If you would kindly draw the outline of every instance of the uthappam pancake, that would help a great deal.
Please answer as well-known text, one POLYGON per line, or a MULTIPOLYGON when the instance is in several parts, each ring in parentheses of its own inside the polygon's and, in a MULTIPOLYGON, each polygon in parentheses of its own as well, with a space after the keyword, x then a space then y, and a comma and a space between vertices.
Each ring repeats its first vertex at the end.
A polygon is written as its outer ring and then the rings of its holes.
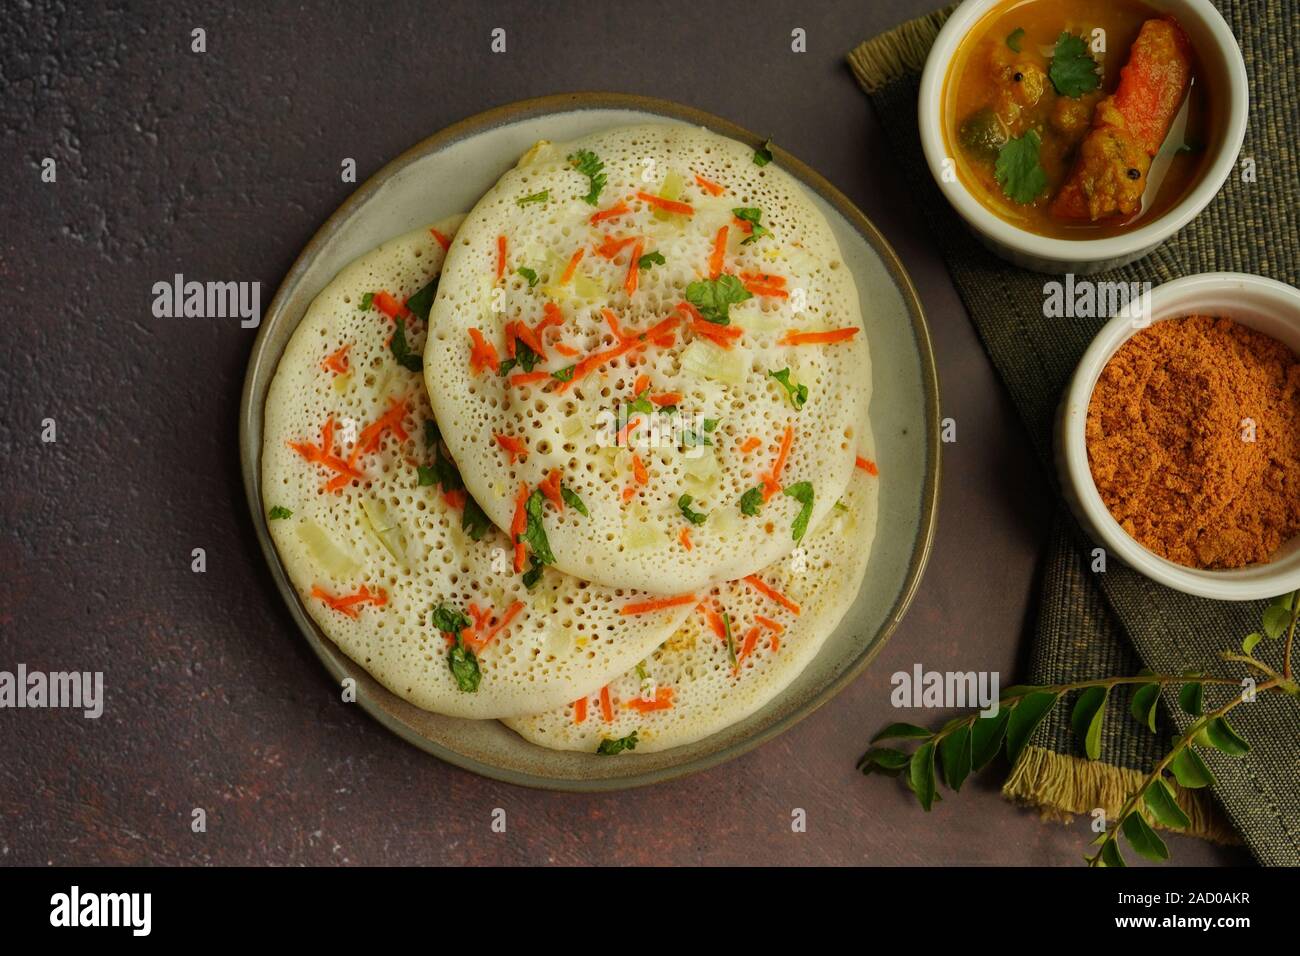
MULTIPOLYGON (((314 300, 284 351, 266 399, 262 471, 263 503, 277 552, 307 610, 326 636, 390 690, 421 708, 452 716, 490 718, 536 712, 592 691, 648 654, 676 628, 690 608, 630 591, 595 586, 547 568, 526 577, 513 573, 513 547, 476 506, 438 434, 420 373, 425 321, 447 245, 459 222, 455 219, 390 240, 345 268, 314 300)), ((532 518, 529 538, 540 545, 537 519, 532 518)), ((555 507, 545 501, 533 511, 555 507)))
POLYGON ((716 588, 673 636, 645 660, 594 695, 541 715, 506 720, 506 724, 530 742, 552 749, 598 752, 654 752, 692 743, 748 717, 790 685, 830 637, 859 591, 875 534, 879 477, 870 455, 871 435, 863 428, 863 455, 844 493, 798 551, 757 575, 716 588))
POLYGON ((827 221, 802 186, 753 148, 695 127, 656 124, 613 129, 566 144, 538 143, 475 205, 453 244, 431 318, 424 372, 438 422, 470 489, 496 525, 513 532, 534 489, 567 489, 586 502, 586 513, 570 509, 545 514, 549 551, 540 555, 525 543, 516 566, 524 574, 541 562, 600 584, 675 595, 741 577, 781 560, 834 504, 847 483, 870 396, 871 373, 857 290, 827 221))

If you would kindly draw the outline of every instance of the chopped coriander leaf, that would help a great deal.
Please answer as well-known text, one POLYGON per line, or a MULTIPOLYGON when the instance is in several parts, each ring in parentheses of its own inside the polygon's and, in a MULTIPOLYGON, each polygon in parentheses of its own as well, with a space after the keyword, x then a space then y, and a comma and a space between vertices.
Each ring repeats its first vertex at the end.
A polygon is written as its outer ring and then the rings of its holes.
POLYGON ((756 148, 753 154, 753 163, 758 166, 762 167, 772 162, 773 156, 771 149, 773 143, 769 137, 760 147, 756 148))
POLYGON ((735 647, 735 643, 731 628, 731 624, 729 614, 724 611, 722 615, 726 643, 730 662, 734 669, 738 664, 735 647))
POLYGON ((446 603, 440 603, 432 610, 432 625, 437 631, 458 637, 461 631, 471 626, 472 622, 466 614, 454 605, 446 603))
POLYGON ((703 430, 707 433, 712 433, 721 421, 718 419, 710 419, 706 418, 703 423, 703 430))
POLYGON ((452 646, 448 654, 448 660, 450 669, 459 689, 463 692, 473 693, 477 691, 481 681, 481 673, 477 659, 473 651, 463 646, 458 637, 456 644, 452 646))
POLYGON ((432 448, 440 441, 441 437, 438 427, 434 419, 424 419, 424 438, 426 448, 432 448))
POLYGON ((748 490, 741 496, 740 503, 740 509, 742 513, 747 516, 757 516, 763 503, 763 491, 761 486, 757 486, 748 490))
POLYGON ((654 265, 664 265, 666 261, 665 257, 659 252, 655 250, 641 256, 638 260, 638 268, 641 270, 648 270, 654 265))
POLYGON ((844 504, 842 500, 837 500, 834 505, 834 508, 837 510, 847 512, 850 510, 847 505, 844 504))
POLYGON ((530 288, 535 287, 540 280, 535 270, 527 267, 520 267, 516 269, 517 274, 526 279, 530 288))
POLYGON ((633 402, 629 403, 627 407, 629 414, 636 413, 650 414, 654 411, 654 407, 649 398, 649 389, 647 388, 640 393, 633 402))
POLYGON ((1026 31, 1022 28, 1017 28, 1008 35, 1005 41, 1008 48, 1017 53, 1021 53, 1021 41, 1024 36, 1026 31))
POLYGON ((622 738, 615 739, 605 738, 601 740, 596 751, 596 755, 616 755, 625 751, 634 751, 637 744, 637 730, 622 738))
POLYGON ((553 379, 563 382, 567 382, 571 380, 574 374, 576 365, 570 365, 550 373, 553 379))
POLYGON ((517 340, 516 345, 516 360, 524 372, 532 372, 541 358, 523 340, 517 340))
POLYGON ((582 197, 584 201, 593 206, 597 204, 600 194, 607 183, 607 178, 604 172, 604 164, 594 153, 588 150, 581 150, 568 156, 567 160, 576 171, 588 178, 590 187, 586 196, 582 197))
POLYGON ((752 298, 752 294, 736 276, 728 274, 723 274, 713 280, 698 280, 689 284, 686 291, 687 300, 696 307, 704 319, 715 324, 729 325, 729 306, 752 298))
POLYGON ((750 224, 751 228, 749 235, 742 241, 742 245, 750 243, 770 234, 770 230, 761 225, 762 209, 757 207, 740 207, 732 209, 733 216, 750 224))
POLYGON ((783 489, 783 493, 801 503, 802 507, 792 524, 792 537, 795 542, 800 542, 806 533, 813 509, 814 499, 814 490, 812 484, 807 481, 802 481, 783 489))
POLYGON ((795 409, 800 410, 807 401, 809 391, 807 385, 792 383, 790 376, 790 370, 788 367, 778 371, 769 370, 768 375, 779 383, 786 391, 795 409))
POLYGON ((585 517, 589 517, 589 511, 580 497, 571 489, 567 485, 561 484, 561 499, 585 517))
POLYGON ((682 435, 682 448, 690 448, 702 446, 711 446, 714 444, 707 434, 702 434, 692 429, 684 429, 682 435))
POLYGON ((671 415, 676 414, 679 410, 676 405, 659 406, 659 413, 662 415, 671 415))
POLYGON ((1001 185, 1006 196, 1016 202, 1023 204, 1031 202, 1043 192, 1047 185, 1047 175, 1039 160, 1040 137, 1036 131, 1030 130, 1021 137, 1010 139, 999 151, 994 170, 995 178, 1001 185))
POLYGON ((397 362, 405 368, 413 372, 420 372, 423 367, 423 361, 421 356, 411 351, 406 340, 404 319, 397 316, 390 344, 390 349, 397 362))
POLYGON ((515 368, 518 363, 518 358, 510 358, 508 359, 503 359, 500 363, 498 374, 502 377, 506 376, 515 368))
POLYGON ((527 522, 525 531, 519 536, 519 540, 525 543, 536 557, 545 564, 554 564, 555 558, 550 548, 543 521, 543 506, 546 499, 540 490, 535 490, 527 500, 526 507, 527 522))
POLYGON ((644 681, 648 680, 648 673, 644 661, 639 661, 636 665, 636 670, 639 680, 644 681))
POLYGON ((529 204, 540 203, 546 203, 549 199, 549 188, 529 195, 516 200, 517 205, 521 207, 529 204))
POLYGON ((418 487, 434 486, 439 483, 437 471, 434 467, 422 465, 417 465, 418 487))
POLYGON ((374 292, 366 292, 361 299, 358 308, 361 311, 371 310, 374 296, 374 292))
POLYGON ((272 506, 268 514, 269 520, 276 520, 287 519, 293 515, 293 511, 283 506, 272 506))
POLYGON ((530 557, 530 567, 523 575, 521 580, 526 588, 531 590, 541 578, 543 573, 544 565, 535 555, 530 557))
POLYGON ((689 507, 693 500, 693 496, 689 494, 684 494, 677 500, 678 507, 682 514, 688 521, 697 526, 704 524, 709 514, 694 511, 689 507))
POLYGON ((430 312, 438 287, 439 278, 435 276, 430 282, 406 300, 405 306, 423 321, 427 323, 430 312))
POLYGON ((462 519, 462 528, 474 542, 481 541, 490 527, 490 522, 486 514, 473 498, 467 494, 462 519))
POLYGON ((1097 62, 1093 57, 1084 38, 1062 31, 1056 42, 1048 71, 1049 78, 1059 95, 1077 98, 1098 88, 1101 80, 1097 62))

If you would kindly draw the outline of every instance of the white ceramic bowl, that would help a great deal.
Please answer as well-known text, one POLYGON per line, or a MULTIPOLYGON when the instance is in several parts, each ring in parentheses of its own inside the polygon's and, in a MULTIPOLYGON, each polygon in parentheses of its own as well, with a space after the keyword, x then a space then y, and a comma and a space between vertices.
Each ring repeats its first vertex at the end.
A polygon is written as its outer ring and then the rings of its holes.
MULTIPOLYGON (((1300 588, 1300 535, 1285 543, 1270 562, 1232 570, 1200 570, 1179 565, 1149 551, 1123 530, 1103 502, 1091 476, 1085 438, 1085 425, 1090 398, 1106 363, 1124 343, 1142 327, 1126 316, 1112 318, 1101 330, 1084 355, 1063 398, 1056 425, 1055 456, 1061 487, 1067 501, 1085 528, 1113 556, 1157 582, 1183 592, 1218 600, 1249 600, 1274 597, 1300 588)), ((1152 323, 1194 314, 1224 316, 1275 338, 1300 355, 1300 290, 1270 279, 1238 273, 1207 273, 1176 280, 1157 287, 1151 291, 1149 317, 1152 323)))
POLYGON ((919 129, 927 164, 940 190, 977 236, 993 252, 1019 266, 1042 272, 1088 274, 1117 267, 1146 255, 1188 223, 1212 200, 1235 166, 1247 126, 1248 94, 1244 61, 1231 29, 1209 0, 1149 0, 1151 8, 1176 16, 1196 51, 1202 74, 1200 80, 1215 87, 1215 102, 1220 104, 1216 127, 1206 148, 1211 151, 1201 178, 1178 203, 1155 220, 1122 235, 1081 240, 1051 238, 1022 229, 998 217, 975 198, 958 177, 943 175, 948 154, 943 129, 943 96, 946 74, 961 42, 983 16, 1006 0, 967 0, 954 11, 941 30, 927 58, 921 82, 918 104, 919 129))

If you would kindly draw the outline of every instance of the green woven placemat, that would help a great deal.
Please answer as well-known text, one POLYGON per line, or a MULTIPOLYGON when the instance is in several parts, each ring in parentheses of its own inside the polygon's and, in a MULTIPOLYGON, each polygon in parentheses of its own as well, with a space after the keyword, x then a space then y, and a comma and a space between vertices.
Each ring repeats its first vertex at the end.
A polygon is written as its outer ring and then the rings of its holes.
MULTIPOLYGON (((1076 363, 1105 320, 1043 318, 1044 283, 1052 278, 1015 268, 983 249, 949 207, 930 177, 920 148, 916 112, 920 71, 949 9, 909 22, 858 46, 849 56, 850 67, 871 100, 984 346, 1007 388, 1050 476, 1053 415, 1076 363)), ((1217 198, 1194 222, 1144 260, 1094 278, 1100 280, 1161 282, 1204 271, 1249 271, 1294 284, 1300 279, 1300 96, 1295 38, 1300 34, 1300 0, 1217 4, 1240 41, 1250 81, 1250 121, 1241 156, 1255 159, 1256 182, 1230 177, 1217 198)), ((1136 672, 1143 664, 1164 674, 1197 671, 1232 674, 1217 655, 1258 629, 1263 604, 1215 602, 1177 594, 1112 561, 1105 573, 1093 574, 1084 558, 1093 545, 1062 507, 1054 522, 1027 681, 1051 683, 1136 672)), ((1192 833, 1214 839, 1231 839, 1234 830, 1262 864, 1300 866, 1300 706, 1291 698, 1268 694, 1234 711, 1234 725, 1253 747, 1244 758, 1205 754, 1217 778, 1211 802, 1199 791, 1179 794, 1193 818, 1192 833)), ((1057 707, 1039 729, 1003 789, 1009 797, 1041 807, 1048 815, 1068 815, 1103 807, 1113 815, 1129 790, 1149 769, 1167 744, 1128 718, 1125 697, 1107 719, 1101 760, 1088 761, 1068 725, 1068 708, 1057 707)), ((1191 721, 1166 698, 1163 718, 1182 733, 1191 721)), ((1279 667, 1277 641, 1255 653, 1279 667)), ((1206 688, 1206 707, 1225 702, 1224 692, 1206 688)))

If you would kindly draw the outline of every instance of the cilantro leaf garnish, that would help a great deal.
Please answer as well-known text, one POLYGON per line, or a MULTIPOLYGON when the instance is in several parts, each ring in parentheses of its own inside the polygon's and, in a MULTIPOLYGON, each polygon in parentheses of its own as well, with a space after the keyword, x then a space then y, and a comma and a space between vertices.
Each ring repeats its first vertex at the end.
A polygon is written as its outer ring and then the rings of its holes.
POLYGON ((648 270, 654 265, 664 265, 666 261, 665 257, 659 252, 655 250, 641 256, 638 260, 638 270, 648 270))
POLYGON ((616 755, 625 751, 634 751, 637 744, 637 730, 622 738, 613 739, 603 738, 600 742, 596 751, 596 755, 616 755))
POLYGON ((552 372, 552 378, 562 382, 567 382, 571 380, 574 374, 576 367, 575 365, 570 365, 552 372))
POLYGON ((740 509, 742 513, 747 516, 757 516, 763 503, 763 490, 761 486, 757 486, 746 491, 742 496, 740 500, 740 509))
POLYGON ((432 624, 435 629, 443 633, 452 635, 454 642, 448 653, 448 666, 461 692, 477 692, 482 676, 476 656, 463 642, 462 631, 470 627, 472 623, 466 614, 454 605, 439 603, 432 612, 432 624))
POLYGON ((705 320, 720 325, 729 325, 729 306, 752 298, 752 294, 735 275, 724 274, 713 280, 706 279, 694 281, 688 285, 686 292, 687 299, 691 305, 695 306, 705 320))
MULTIPOLYGON (((431 466, 417 465, 417 486, 441 486, 444 492, 465 491, 464 483, 453 460, 443 454, 440 434, 434 419, 426 419, 424 423, 424 435, 426 447, 433 449, 434 461, 431 466)), ((466 492, 461 527, 475 541, 480 541, 490 528, 489 519, 473 497, 466 492)))
POLYGON ((1063 31, 1056 42, 1048 71, 1049 78, 1059 94, 1073 98, 1077 98, 1098 88, 1101 80, 1097 62, 1092 56, 1083 38, 1063 31))
POLYGON ((520 267, 516 269, 516 273, 527 280, 530 288, 535 287, 540 280, 535 270, 527 267, 520 267))
POLYGON ((566 485, 561 484, 561 499, 585 517, 589 517, 589 511, 580 497, 566 485))
POLYGON ((481 673, 476 656, 471 649, 465 647, 458 636, 457 642, 450 650, 448 656, 449 666, 458 687, 463 692, 476 693, 481 681, 481 673))
POLYGON ((600 194, 607 183, 607 178, 604 172, 604 163, 592 152, 588 150, 581 150, 568 156, 567 160, 575 170, 589 179, 590 188, 586 196, 582 197, 584 201, 593 206, 597 204, 600 194))
POLYGON ((1021 41, 1024 36, 1026 31, 1022 28, 1017 28, 1006 37, 1005 41, 1008 48, 1017 53, 1021 53, 1021 41))
POLYGON ((521 207, 529 204, 538 203, 546 203, 549 199, 549 189, 547 189, 521 198, 516 200, 517 205, 521 207))
POLYGON ((371 310, 374 296, 374 292, 366 292, 362 297, 357 308, 361 311, 371 310))
POLYGON ((792 382, 790 376, 790 370, 788 367, 778 371, 769 370, 768 375, 782 385, 788 394, 794 408, 799 411, 806 402, 809 394, 808 387, 804 384, 797 384, 792 382))
POLYGON ((283 506, 276 505, 272 507, 267 515, 270 520, 276 520, 287 519, 293 515, 293 511, 283 506))
POLYGON ((995 178, 1001 185, 1006 196, 1019 204, 1029 203, 1039 196, 1047 186, 1047 175, 1039 160, 1040 137, 1036 131, 1030 129, 1024 136, 1008 140, 999 151, 994 170, 995 178))
POLYGON ((525 372, 532 372, 541 358, 521 337, 515 341, 515 360, 525 372))
POLYGON ((459 637, 461 631, 473 625, 470 618, 462 611, 454 605, 446 603, 440 603, 432 610, 432 624, 437 631, 459 637))
POLYGON ((505 377, 515 368, 518 363, 518 358, 509 358, 501 360, 498 373, 500 377, 505 377))
POLYGON ((684 494, 677 500, 678 507, 684 517, 691 523, 698 526, 704 524, 709 514, 694 511, 689 507, 693 500, 693 496, 689 494, 684 494))
POLYGON ((705 418, 703 424, 703 428, 706 433, 712 433, 716 428, 720 422, 720 419, 711 419, 705 418))
POLYGON ((802 507, 792 524, 792 537, 795 542, 800 542, 806 533, 813 509, 814 497, 814 490, 812 484, 807 481, 802 481, 783 489, 783 493, 801 503, 802 507))
POLYGON ((527 522, 525 531, 519 536, 519 540, 526 544, 534 555, 544 564, 552 564, 556 561, 550 548, 543 521, 543 507, 545 500, 543 493, 536 489, 527 500, 526 507, 527 522))
POLYGON ((541 578, 544 569, 544 565, 535 555, 530 557, 530 567, 522 576, 521 581, 527 589, 531 590, 541 578))
POLYGON ((474 542, 481 541, 489 529, 490 523, 486 514, 473 497, 466 494, 465 505, 462 520, 462 528, 474 542))
POLYGON ((419 373, 423 367, 423 361, 421 356, 411 351, 406 340, 404 320, 400 317, 396 317, 394 331, 390 343, 390 349, 397 362, 410 371, 419 373))
POLYGON ((762 210, 758 207, 740 207, 732 209, 733 216, 750 224, 752 228, 748 236, 742 241, 742 245, 751 243, 764 236, 770 235, 770 231, 761 225, 762 210))
POLYGON ((691 429, 684 429, 682 433, 682 447, 685 449, 702 446, 712 446, 713 442, 706 434, 702 434, 691 429))
POLYGON ((762 167, 772 162, 773 156, 771 149, 773 143, 769 137, 762 145, 755 149, 752 159, 755 165, 762 167))
POLYGON ((654 407, 649 398, 650 390, 647 388, 638 395, 635 400, 627 405, 627 410, 629 415, 636 413, 650 414, 654 411, 654 407))
POLYGON ((406 300, 405 306, 423 321, 427 323, 433 301, 437 293, 439 279, 436 275, 430 282, 406 300))

